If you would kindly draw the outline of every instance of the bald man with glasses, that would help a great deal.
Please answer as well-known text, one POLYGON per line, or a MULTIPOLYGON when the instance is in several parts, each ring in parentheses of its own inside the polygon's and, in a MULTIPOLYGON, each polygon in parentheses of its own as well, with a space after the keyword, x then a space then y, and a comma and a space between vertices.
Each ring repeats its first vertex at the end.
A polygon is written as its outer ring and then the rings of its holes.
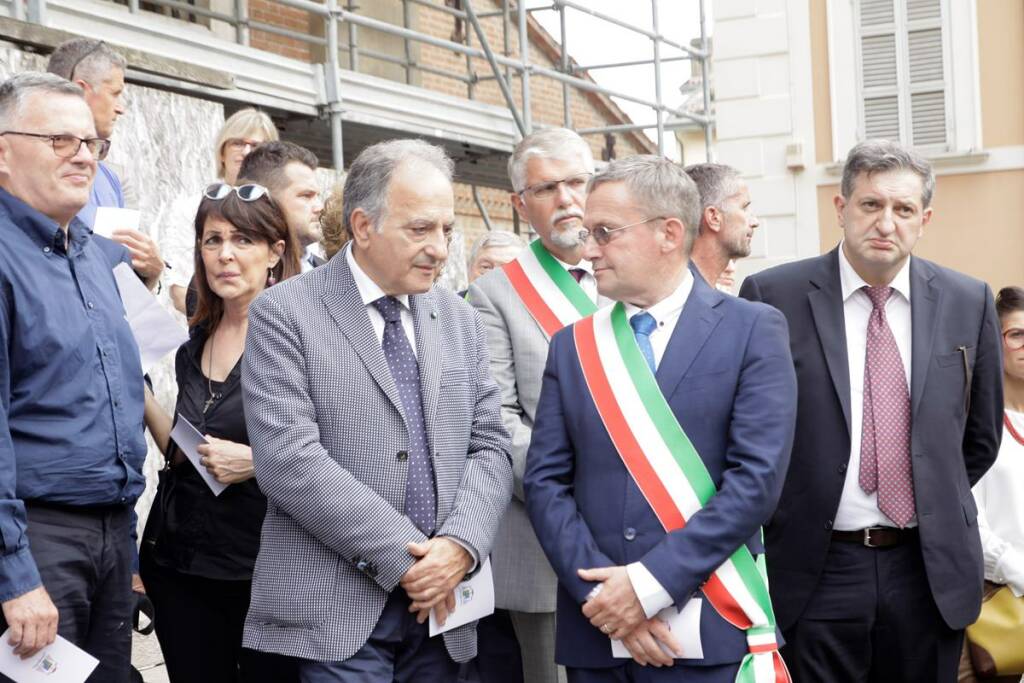
POLYGON ((99 158, 110 143, 98 136, 81 88, 54 75, 27 72, 0 84, 0 229, 5 239, 0 255, 0 425, 0 632, 10 626, 7 642, 18 656, 29 657, 54 641, 58 633, 100 660, 89 681, 128 682, 131 642, 132 505, 144 489, 143 381, 138 351, 127 323, 109 262, 88 227, 76 216, 87 201, 99 158))

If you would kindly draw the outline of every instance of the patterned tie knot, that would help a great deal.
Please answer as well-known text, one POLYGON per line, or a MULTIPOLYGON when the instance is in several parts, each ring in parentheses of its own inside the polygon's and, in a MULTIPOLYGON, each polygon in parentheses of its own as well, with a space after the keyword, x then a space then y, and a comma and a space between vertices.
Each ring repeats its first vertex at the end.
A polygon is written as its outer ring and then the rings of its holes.
POLYGON ((863 289, 871 301, 873 306, 874 310, 884 312, 886 304, 892 291, 892 287, 884 286, 865 286, 863 289))
POLYGON ((385 296, 374 301, 373 304, 377 309, 387 323, 401 321, 400 307, 401 305, 395 297, 389 296, 385 296))
POLYGON ((648 336, 656 329, 657 324, 653 316, 647 312, 642 312, 632 315, 629 322, 636 335, 643 335, 648 336))

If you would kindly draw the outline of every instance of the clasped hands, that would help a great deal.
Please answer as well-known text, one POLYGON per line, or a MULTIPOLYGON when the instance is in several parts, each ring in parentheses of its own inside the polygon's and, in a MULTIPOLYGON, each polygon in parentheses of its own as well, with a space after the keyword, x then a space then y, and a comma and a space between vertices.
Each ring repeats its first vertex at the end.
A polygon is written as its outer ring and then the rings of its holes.
POLYGON ((581 610, 594 626, 613 639, 621 641, 635 661, 642 666, 651 665, 655 667, 671 666, 675 659, 664 651, 663 645, 680 657, 684 653, 666 623, 656 617, 647 618, 624 566, 577 570, 579 577, 585 581, 596 582, 595 590, 591 592, 581 610))
POLYGON ((462 581, 474 562, 472 555, 460 544, 446 537, 434 537, 422 543, 409 543, 407 547, 411 555, 417 559, 414 564, 401 579, 400 584, 412 601, 408 611, 417 613, 417 623, 423 623, 429 618, 430 610, 434 609, 438 624, 443 625, 449 614, 455 610, 454 588, 462 581))

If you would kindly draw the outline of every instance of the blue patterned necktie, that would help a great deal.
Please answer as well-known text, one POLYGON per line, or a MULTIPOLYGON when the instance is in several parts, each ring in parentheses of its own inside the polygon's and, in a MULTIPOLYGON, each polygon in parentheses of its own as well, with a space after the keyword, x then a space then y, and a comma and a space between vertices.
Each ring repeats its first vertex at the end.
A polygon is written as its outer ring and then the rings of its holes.
POLYGON ((436 500, 433 471, 427 440, 422 403, 418 362, 401 323, 401 305, 395 297, 387 296, 372 302, 385 321, 382 343, 383 351, 396 386, 405 412, 409 441, 407 456, 408 464, 405 504, 405 513, 424 534, 430 536, 434 531, 436 519, 436 500))
POLYGON ((631 326, 634 331, 636 340, 641 352, 650 368, 653 375, 656 371, 656 363, 654 354, 650 339, 650 335, 657 327, 657 323, 653 316, 647 312, 640 312, 630 317, 629 321, 631 326))

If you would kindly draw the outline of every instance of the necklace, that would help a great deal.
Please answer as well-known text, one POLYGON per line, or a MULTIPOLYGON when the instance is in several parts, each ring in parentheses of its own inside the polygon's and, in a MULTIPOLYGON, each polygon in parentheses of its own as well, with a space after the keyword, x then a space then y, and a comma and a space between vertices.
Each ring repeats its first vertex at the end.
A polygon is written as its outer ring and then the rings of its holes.
POLYGON ((212 382, 211 378, 214 353, 214 346, 215 332, 210 335, 209 343, 210 351, 210 357, 206 375, 207 377, 208 392, 209 396, 205 402, 203 408, 203 414, 205 415, 214 402, 221 397, 220 393, 214 393, 212 386, 212 382))
POLYGON ((1024 446, 1024 437, 1017 431, 1010 418, 1008 413, 1004 411, 1004 423, 1010 433, 1017 442, 1023 446, 1024 446))

